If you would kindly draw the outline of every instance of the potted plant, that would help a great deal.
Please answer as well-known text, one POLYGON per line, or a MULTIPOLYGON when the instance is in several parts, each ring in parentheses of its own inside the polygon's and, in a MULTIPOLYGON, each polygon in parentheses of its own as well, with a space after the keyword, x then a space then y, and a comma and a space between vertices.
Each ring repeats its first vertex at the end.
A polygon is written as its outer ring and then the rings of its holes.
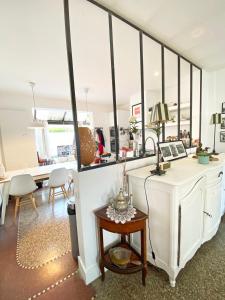
POLYGON ((129 118, 130 130, 129 130, 132 134, 135 141, 137 137, 136 136, 138 132, 138 130, 137 123, 138 123, 135 116, 132 116, 129 118))
POLYGON ((202 147, 202 143, 200 143, 198 148, 197 149, 196 154, 198 158, 198 162, 201 164, 208 164, 209 162, 209 160, 211 153, 208 152, 208 149, 210 148, 207 147, 206 146, 204 150, 202 147))

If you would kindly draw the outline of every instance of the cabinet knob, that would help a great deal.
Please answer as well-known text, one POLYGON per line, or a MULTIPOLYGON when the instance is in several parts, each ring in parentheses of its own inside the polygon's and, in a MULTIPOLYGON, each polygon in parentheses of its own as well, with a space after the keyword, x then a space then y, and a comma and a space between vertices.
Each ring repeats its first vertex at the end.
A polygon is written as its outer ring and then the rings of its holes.
POLYGON ((220 171, 218 175, 219 178, 222 174, 223 177, 223 171, 220 171))
POLYGON ((208 216, 208 217, 212 218, 212 215, 209 213, 205 211, 202 212, 208 216))

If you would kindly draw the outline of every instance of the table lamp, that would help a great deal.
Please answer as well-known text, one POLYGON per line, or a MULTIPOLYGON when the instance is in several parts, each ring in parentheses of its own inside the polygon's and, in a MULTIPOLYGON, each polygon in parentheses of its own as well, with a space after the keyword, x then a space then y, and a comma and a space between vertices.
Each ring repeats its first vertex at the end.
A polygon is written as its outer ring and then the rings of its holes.
POLYGON ((160 153, 159 144, 159 139, 161 132, 161 125, 165 123, 170 120, 170 118, 167 104, 163 103, 157 103, 153 108, 152 112, 150 116, 150 127, 152 127, 156 133, 157 137, 157 151, 157 160, 156 169, 150 172, 152 173, 152 174, 160 176, 166 173, 165 172, 165 171, 160 169, 159 160, 159 151, 160 153))
POLYGON ((218 152, 217 154, 215 148, 216 132, 216 126, 217 124, 221 124, 222 119, 221 118, 221 113, 215 113, 213 114, 212 115, 212 122, 210 123, 214 124, 214 142, 212 154, 217 155, 218 155, 218 152))

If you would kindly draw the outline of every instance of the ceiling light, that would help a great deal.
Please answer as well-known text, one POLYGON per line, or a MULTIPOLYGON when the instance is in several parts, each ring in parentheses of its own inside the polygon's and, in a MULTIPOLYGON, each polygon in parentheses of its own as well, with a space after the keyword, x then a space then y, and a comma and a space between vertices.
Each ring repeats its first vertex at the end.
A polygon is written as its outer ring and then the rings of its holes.
POLYGON ((29 84, 31 87, 32 91, 32 95, 34 108, 34 112, 33 121, 29 124, 28 128, 31 129, 43 129, 44 127, 44 122, 40 120, 39 121, 36 117, 36 106, 34 94, 34 89, 35 83, 33 82, 29 82, 29 84))

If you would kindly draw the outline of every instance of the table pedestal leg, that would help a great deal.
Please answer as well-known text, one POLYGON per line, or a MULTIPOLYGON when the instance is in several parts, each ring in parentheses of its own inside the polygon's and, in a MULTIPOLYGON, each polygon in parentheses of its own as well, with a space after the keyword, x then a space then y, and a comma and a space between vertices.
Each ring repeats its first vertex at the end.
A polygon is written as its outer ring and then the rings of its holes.
POLYGON ((146 232, 145 227, 142 231, 141 229, 141 254, 143 266, 142 273, 142 283, 145 287, 145 280, 147 273, 147 263, 146 246, 146 232))
POLYGON ((100 257, 100 263, 99 263, 101 274, 101 279, 103 282, 105 278, 104 263, 104 250, 103 235, 103 230, 100 226, 99 231, 99 241, 100 257))

